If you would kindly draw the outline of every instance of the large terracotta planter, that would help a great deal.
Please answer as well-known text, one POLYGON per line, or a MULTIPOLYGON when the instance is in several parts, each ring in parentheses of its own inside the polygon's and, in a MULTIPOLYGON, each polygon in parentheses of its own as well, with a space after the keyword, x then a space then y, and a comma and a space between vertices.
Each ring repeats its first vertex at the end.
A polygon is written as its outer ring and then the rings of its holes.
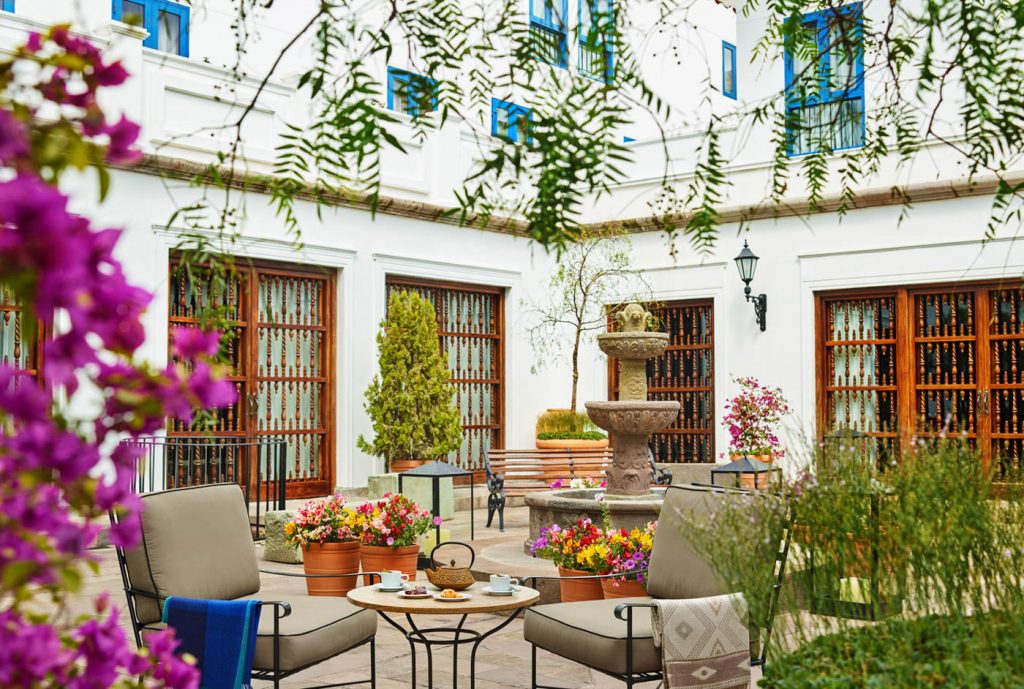
MULTIPOLYGON (((406 546, 397 548, 386 546, 369 546, 364 544, 359 546, 359 551, 363 572, 378 572, 388 570, 397 570, 409 575, 410 581, 415 580, 417 571, 419 545, 406 546)), ((374 580, 371 576, 364 576, 364 584, 379 583, 379 579, 374 580)))
POLYGON ((637 581, 634 577, 630 577, 625 580, 604 579, 600 580, 604 599, 612 599, 642 597, 647 595, 645 582, 637 581))
POLYGON ((345 597, 348 591, 358 586, 358 577, 360 557, 360 544, 356 542, 341 543, 311 544, 303 553, 303 566, 306 574, 348 574, 352 576, 336 577, 314 577, 306 579, 307 593, 312 596, 332 596, 345 597))
MULTIPOLYGON (((579 581, 573 581, 569 579, 560 580, 561 602, 574 602, 594 600, 600 600, 604 597, 601 588, 600 581, 596 579, 586 579, 579 581)), ((591 572, 569 569, 560 566, 558 570, 561 577, 572 577, 589 576, 591 572)))
POLYGON ((535 441, 537 449, 562 449, 583 450, 602 449, 608 447, 609 443, 607 438, 599 440, 575 439, 547 439, 543 440, 538 438, 535 441))
POLYGON ((427 460, 417 459, 405 459, 401 460, 393 460, 390 464, 390 472, 401 473, 420 467, 425 464, 427 460))

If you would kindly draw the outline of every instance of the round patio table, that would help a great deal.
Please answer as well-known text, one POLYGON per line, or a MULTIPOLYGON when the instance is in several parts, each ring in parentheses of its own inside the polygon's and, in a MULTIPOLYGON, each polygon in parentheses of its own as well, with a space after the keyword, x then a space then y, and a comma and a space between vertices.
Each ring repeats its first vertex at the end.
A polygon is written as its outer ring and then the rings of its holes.
MULTIPOLYGON (((458 685, 458 646, 471 644, 470 663, 470 687, 475 688, 475 663, 477 651, 482 642, 508 625, 517 617, 519 611, 536 603, 541 595, 537 590, 521 586, 510 596, 494 596, 485 594, 480 582, 463 591, 473 596, 468 601, 446 602, 436 600, 432 597, 420 599, 404 599, 394 592, 382 592, 368 586, 352 589, 347 595, 349 601, 357 606, 377 611, 380 616, 405 636, 410 646, 412 671, 411 686, 416 688, 416 644, 425 646, 428 664, 428 687, 433 689, 433 669, 432 648, 440 646, 452 646, 453 689, 458 685), (482 632, 464 627, 467 617, 471 614, 497 613, 511 611, 508 616, 490 630, 482 632), (445 627, 418 627, 414 619, 414 615, 435 615, 460 616, 456 625, 445 627), (403 614, 409 626, 404 626, 394 619, 403 614)), ((430 593, 438 593, 427 586, 430 593)))

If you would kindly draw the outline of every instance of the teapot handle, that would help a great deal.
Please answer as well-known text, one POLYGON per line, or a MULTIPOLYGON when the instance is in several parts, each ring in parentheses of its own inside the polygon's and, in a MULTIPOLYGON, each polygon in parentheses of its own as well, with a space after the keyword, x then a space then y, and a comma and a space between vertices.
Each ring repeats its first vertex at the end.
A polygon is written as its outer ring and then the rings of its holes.
POLYGON ((435 557, 435 555, 440 548, 451 546, 460 546, 469 551, 471 559, 468 567, 471 568, 475 562, 475 550, 468 544, 463 542, 453 541, 448 541, 446 542, 437 544, 432 550, 430 554, 430 560, 435 570, 440 566, 435 557))

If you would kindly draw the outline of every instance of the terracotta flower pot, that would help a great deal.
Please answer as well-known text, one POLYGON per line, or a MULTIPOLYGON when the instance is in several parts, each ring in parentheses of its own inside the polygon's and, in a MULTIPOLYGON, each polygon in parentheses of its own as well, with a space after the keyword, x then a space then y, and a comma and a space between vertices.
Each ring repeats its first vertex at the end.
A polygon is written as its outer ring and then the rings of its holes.
MULTIPOLYGON (((586 579, 579 581, 564 580, 560 581, 561 602, 574 602, 594 600, 600 600, 604 597, 599 580, 595 579, 586 579)), ((587 576, 592 573, 584 571, 569 569, 559 566, 559 575, 563 577, 574 577, 587 576)))
POLYGON ((598 440, 578 439, 542 439, 536 438, 535 442, 537 449, 571 449, 575 450, 588 449, 602 449, 608 447, 609 443, 607 438, 598 440))
POLYGON ((425 464, 427 460, 417 459, 405 459, 401 460, 393 460, 390 464, 390 471, 397 473, 402 473, 419 467, 425 464))
POLYGON ((353 576, 335 577, 315 577, 306 579, 307 593, 312 596, 332 596, 345 597, 348 591, 357 588, 360 556, 360 544, 356 542, 312 544, 303 553, 303 566, 306 574, 348 574, 353 576))
MULTIPOLYGON (((362 544, 359 548, 362 570, 366 572, 378 572, 388 570, 397 570, 409 575, 410 581, 415 580, 417 572, 419 545, 415 545, 399 547, 381 546, 371 546, 362 544)), ((371 577, 364 576, 365 585, 379 583, 379 579, 375 580, 371 577)))
POLYGON ((629 577, 625 580, 605 579, 600 580, 604 600, 605 599, 632 598, 646 596, 646 582, 636 581, 635 577, 629 577))

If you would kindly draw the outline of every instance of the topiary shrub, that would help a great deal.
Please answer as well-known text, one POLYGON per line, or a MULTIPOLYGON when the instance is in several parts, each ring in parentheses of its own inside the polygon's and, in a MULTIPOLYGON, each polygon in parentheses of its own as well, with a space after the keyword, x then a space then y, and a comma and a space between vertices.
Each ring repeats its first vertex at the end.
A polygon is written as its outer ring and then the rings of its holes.
POLYGON ((434 306, 417 292, 403 290, 391 294, 387 316, 377 337, 379 365, 379 372, 365 392, 366 410, 373 423, 374 437, 372 443, 360 435, 357 442, 360 449, 383 459, 386 471, 390 470, 392 461, 402 459, 424 459, 440 457, 460 447, 463 431, 459 412, 455 405, 449 370, 440 350, 434 306))

